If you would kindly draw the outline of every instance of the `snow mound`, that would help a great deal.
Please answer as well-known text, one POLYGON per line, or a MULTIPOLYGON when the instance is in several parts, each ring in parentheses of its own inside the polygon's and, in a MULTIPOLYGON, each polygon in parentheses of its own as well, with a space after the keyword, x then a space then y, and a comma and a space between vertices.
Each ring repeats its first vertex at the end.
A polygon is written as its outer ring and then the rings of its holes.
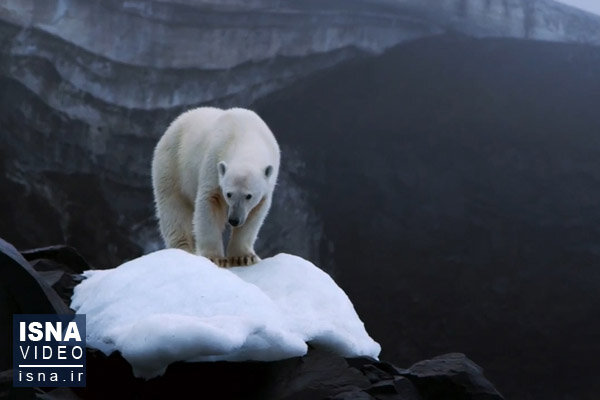
POLYGON ((136 376, 148 378, 163 374, 167 366, 174 361, 239 361, 248 360, 269 361, 304 355, 307 351, 307 344, 330 350, 346 357, 366 356, 377 358, 381 349, 379 345, 370 338, 347 296, 327 274, 306 260, 292 255, 280 254, 252 266, 227 269, 220 269, 206 259, 175 248, 155 252, 123 264, 113 270, 91 270, 84 273, 86 279, 75 288, 71 306, 76 312, 87 316, 87 345, 109 354, 117 349, 129 361, 136 376))

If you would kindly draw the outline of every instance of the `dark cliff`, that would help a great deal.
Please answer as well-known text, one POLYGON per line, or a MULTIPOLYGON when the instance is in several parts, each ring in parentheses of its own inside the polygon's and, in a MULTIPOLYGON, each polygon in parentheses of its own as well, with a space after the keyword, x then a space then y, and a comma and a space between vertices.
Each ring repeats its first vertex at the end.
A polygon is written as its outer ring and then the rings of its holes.
MULTIPOLYGON (((32 247, 45 243, 67 242, 77 246, 97 264, 110 265, 162 246, 155 228, 150 193, 149 164, 154 144, 171 119, 186 108, 203 104, 248 106, 252 102, 303 77, 361 56, 379 53, 399 43, 450 31, 478 37, 511 37, 600 44, 600 18, 550 1, 501 0, 403 1, 378 0, 326 1, 186 1, 162 2, 66 0, 45 2, 6 1, 0 7, 0 119, 1 187, 21 194, 19 199, 2 198, 2 210, 7 210, 0 232, 19 245, 32 247), (36 237, 33 227, 41 225, 47 230, 36 237)), ((286 164, 270 222, 263 231, 262 252, 291 251, 316 260, 319 255, 321 222, 318 211, 308 204, 298 176, 303 174, 303 160, 283 142, 286 164)))
POLYGON ((600 49, 595 47, 500 39, 472 39, 461 37, 437 37, 399 46, 378 58, 355 61, 269 97, 254 107, 311 168, 302 181, 310 194, 310 203, 322 213, 323 235, 333 247, 322 249, 321 257, 353 300, 376 338, 382 338, 383 356, 396 360, 414 360, 429 354, 461 349, 485 361, 486 370, 509 398, 559 398, 564 393, 592 400, 599 389, 589 387, 600 346, 592 338, 600 334, 600 324, 593 316, 600 312, 599 276, 600 252, 600 114, 600 49))

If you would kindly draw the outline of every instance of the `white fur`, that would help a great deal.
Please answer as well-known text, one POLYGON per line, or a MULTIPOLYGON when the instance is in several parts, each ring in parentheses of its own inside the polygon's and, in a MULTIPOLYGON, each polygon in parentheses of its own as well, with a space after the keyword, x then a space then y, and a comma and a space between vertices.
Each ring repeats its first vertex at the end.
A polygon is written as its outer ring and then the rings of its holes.
POLYGON ((185 112, 172 122, 156 146, 152 166, 152 179, 158 219, 161 233, 167 246, 181 249, 213 259, 224 257, 222 234, 228 220, 238 219, 242 224, 233 228, 226 253, 227 257, 237 257, 254 256, 258 260, 254 251, 254 244, 259 230, 269 210, 278 174, 280 159, 279 147, 272 133, 262 119, 252 111, 238 108, 223 110, 215 108, 203 107, 185 112), (221 163, 224 174, 219 173, 221 163), (270 175, 265 174, 271 165, 270 175), (227 193, 231 193, 231 198, 227 198, 227 193))

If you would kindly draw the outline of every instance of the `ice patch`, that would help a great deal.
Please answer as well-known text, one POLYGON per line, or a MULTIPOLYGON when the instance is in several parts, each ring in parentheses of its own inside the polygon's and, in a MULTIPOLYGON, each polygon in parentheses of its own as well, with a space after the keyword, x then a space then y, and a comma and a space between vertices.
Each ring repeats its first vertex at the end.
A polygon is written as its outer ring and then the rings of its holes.
POLYGON ((136 376, 148 378, 163 374, 167 366, 174 361, 237 361, 250 360, 269 361, 304 355, 307 351, 307 344, 330 350, 346 357, 365 356, 377 358, 381 347, 370 338, 347 296, 326 273, 304 259, 286 254, 280 254, 250 267, 220 269, 204 258, 174 248, 155 252, 131 261, 111 270, 91 270, 84 273, 86 279, 75 288, 71 306, 78 313, 87 315, 87 344, 108 354, 118 349, 130 363, 136 376))

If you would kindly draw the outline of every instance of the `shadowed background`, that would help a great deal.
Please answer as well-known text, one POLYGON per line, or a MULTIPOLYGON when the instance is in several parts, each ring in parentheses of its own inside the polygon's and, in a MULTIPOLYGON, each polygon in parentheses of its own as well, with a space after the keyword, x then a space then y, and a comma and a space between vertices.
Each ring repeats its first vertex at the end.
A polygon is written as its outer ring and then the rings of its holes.
POLYGON ((149 174, 152 149, 172 118, 185 109, 200 105, 243 106, 255 109, 273 129, 282 147, 282 169, 273 209, 260 235, 258 250, 263 257, 283 251, 306 257, 332 274, 349 295, 373 337, 383 345, 382 358, 403 365, 444 352, 462 351, 484 367, 487 375, 508 398, 595 399, 599 346, 600 176, 600 18, 550 1, 490 0, 453 1, 239 2, 180 1, 170 2, 73 1, 55 2, 6 2, 0 10, 0 236, 22 248, 61 243, 73 245, 98 267, 111 267, 162 246, 154 218, 149 174))

